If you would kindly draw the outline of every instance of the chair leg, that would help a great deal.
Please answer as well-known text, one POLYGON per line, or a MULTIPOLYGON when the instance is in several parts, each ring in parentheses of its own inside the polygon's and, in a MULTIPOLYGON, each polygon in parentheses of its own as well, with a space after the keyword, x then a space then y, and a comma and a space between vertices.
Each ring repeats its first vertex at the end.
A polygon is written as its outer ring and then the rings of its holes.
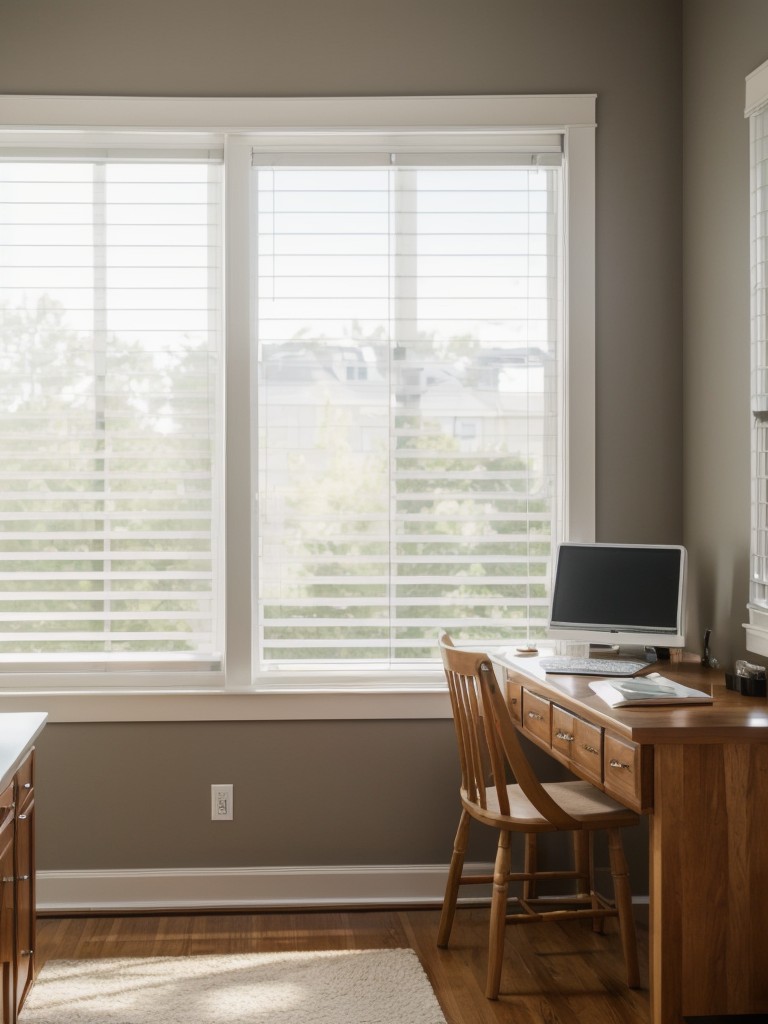
POLYGON ((636 937, 627 865, 619 829, 609 829, 608 834, 609 852, 614 888, 614 893, 625 960, 628 988, 640 988, 640 983, 636 937))
POLYGON ((510 868, 511 864, 510 833, 502 830, 499 837, 495 866, 490 918, 488 966, 486 988, 486 997, 493 1000, 498 998, 503 960, 510 868))
POLYGON ((589 833, 584 830, 571 832, 572 838, 574 858, 574 867, 579 876, 577 880, 579 895, 587 895, 593 890, 590 867, 589 846, 589 833))
POLYGON ((469 828, 471 819, 466 810, 462 811, 455 839, 447 881, 438 931, 437 947, 445 948, 448 944, 454 917, 466 850, 468 842, 469 828))
MULTIPOLYGON (((589 895, 592 909, 596 911, 600 908, 595 887, 594 876, 593 853, 593 834, 585 830, 572 832, 575 870, 579 873, 579 884, 578 895, 583 896, 589 895)), ((600 933, 604 932, 604 917, 593 917, 593 932, 600 933)))
MULTIPOLYGON (((525 833, 524 861, 524 871, 527 873, 535 874, 537 870, 537 833, 525 833)), ((535 880, 527 880, 523 882, 522 893, 524 899, 532 899, 536 897, 536 884, 535 880)))

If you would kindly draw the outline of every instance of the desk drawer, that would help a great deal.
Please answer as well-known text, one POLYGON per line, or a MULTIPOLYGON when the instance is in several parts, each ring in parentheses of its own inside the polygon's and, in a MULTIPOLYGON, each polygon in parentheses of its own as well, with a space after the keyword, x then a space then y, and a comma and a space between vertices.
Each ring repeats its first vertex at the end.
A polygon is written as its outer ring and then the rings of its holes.
POLYGON ((506 687, 507 701, 512 719, 518 723, 522 723, 522 697, 523 683, 514 678, 508 673, 506 687))
POLYGON ((552 749, 560 754, 575 770, 577 774, 600 785, 602 781, 603 763, 603 748, 602 729, 555 705, 552 712, 552 749))
POLYGON ((606 792, 632 807, 639 809, 642 804, 642 771, 641 748, 606 732, 604 743, 604 776, 606 792))
POLYGON ((551 720, 552 706, 548 700, 540 697, 523 688, 522 693, 522 719, 523 729, 548 746, 551 746, 551 720))

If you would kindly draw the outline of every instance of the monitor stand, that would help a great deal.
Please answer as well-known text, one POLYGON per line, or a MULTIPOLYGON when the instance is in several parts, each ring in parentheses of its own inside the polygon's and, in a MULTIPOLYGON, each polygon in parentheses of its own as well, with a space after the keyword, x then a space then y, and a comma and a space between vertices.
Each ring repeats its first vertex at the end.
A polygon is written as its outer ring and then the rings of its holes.
MULTIPOLYGON (((663 657, 657 648, 640 645, 589 644, 589 657, 608 657, 639 661, 645 661, 650 664, 663 657)), ((664 649, 667 653, 668 658, 668 649, 664 649)))

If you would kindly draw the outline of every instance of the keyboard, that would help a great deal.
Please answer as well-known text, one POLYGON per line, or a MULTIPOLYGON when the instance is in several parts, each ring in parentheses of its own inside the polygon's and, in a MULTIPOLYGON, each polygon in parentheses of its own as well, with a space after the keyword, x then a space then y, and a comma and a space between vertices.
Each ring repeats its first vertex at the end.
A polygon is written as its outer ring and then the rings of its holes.
POLYGON ((647 662, 622 659, 594 658, 573 658, 565 656, 562 657, 545 657, 540 659, 539 664, 547 673, 556 674, 600 676, 617 676, 630 677, 649 667, 647 662))

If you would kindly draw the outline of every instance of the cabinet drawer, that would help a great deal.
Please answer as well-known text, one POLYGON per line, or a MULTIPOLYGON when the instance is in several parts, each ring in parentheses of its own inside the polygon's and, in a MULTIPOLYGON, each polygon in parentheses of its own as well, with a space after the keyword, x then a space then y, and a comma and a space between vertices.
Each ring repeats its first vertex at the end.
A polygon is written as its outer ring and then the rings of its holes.
POLYGON ((538 696, 523 688, 522 693, 522 719, 523 729, 548 746, 551 746, 551 703, 546 699, 538 696))
POLYGON ((606 732, 604 740, 604 772, 605 788, 607 792, 638 810, 642 804, 642 764, 640 747, 610 734, 606 732))
POLYGON ((603 760, 603 748, 602 729, 555 705, 552 714, 552 748, 563 756, 578 774, 598 784, 602 784, 603 760))
POLYGON ((9 813, 14 811, 15 799, 14 784, 12 781, 4 790, 0 791, 0 821, 5 820, 9 813))
POLYGON ((19 767, 15 776, 17 791, 16 797, 18 810, 23 810, 28 801, 32 798, 34 782, 34 750, 31 751, 19 767))

